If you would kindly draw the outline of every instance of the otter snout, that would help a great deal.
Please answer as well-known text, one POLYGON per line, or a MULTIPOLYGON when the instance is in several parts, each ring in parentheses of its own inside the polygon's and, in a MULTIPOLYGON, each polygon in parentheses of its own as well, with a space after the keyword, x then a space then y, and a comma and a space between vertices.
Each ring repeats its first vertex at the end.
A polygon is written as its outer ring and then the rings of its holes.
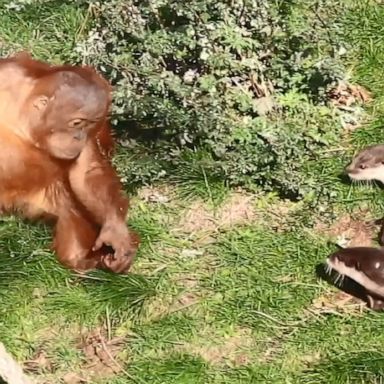
POLYGON ((330 256, 326 259, 326 263, 329 265, 337 265, 339 262, 339 260, 336 254, 334 254, 330 256))
POLYGON ((333 254, 326 259, 326 272, 329 274, 331 274, 332 270, 336 271, 338 270, 340 265, 340 261, 337 256, 338 255, 333 254))
POLYGON ((338 268, 343 267, 353 268, 357 270, 360 270, 360 263, 353 255, 347 254, 346 255, 345 250, 343 250, 335 253, 330 256, 327 260, 328 265, 332 267, 334 269, 338 270, 338 268))
POLYGON ((345 169, 345 173, 349 175, 352 174, 357 174, 359 172, 355 167, 354 168, 352 164, 348 165, 345 169))
POLYGON ((327 260, 331 263, 335 264, 335 265, 340 263, 341 262, 345 263, 343 252, 343 250, 339 251, 338 251, 330 255, 327 260))

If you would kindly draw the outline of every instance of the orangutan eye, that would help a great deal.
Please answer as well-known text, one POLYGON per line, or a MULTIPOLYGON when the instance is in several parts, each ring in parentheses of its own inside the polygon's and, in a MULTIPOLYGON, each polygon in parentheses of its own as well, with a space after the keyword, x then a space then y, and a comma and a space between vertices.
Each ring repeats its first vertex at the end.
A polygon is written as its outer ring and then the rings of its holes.
POLYGON ((81 119, 75 119, 69 122, 69 126, 72 128, 78 128, 83 124, 83 120, 81 119))

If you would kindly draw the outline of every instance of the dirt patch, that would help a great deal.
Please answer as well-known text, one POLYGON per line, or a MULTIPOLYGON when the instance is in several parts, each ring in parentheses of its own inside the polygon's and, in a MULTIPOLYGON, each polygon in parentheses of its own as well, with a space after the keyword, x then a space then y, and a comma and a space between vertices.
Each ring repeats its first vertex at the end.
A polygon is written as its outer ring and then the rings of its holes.
POLYGON ((81 374, 75 374, 71 372, 64 380, 66 384, 75 384, 85 382, 93 382, 90 380, 97 380, 109 377, 117 374, 123 371, 122 365, 118 361, 118 354, 121 352, 124 345, 124 338, 118 337, 108 339, 106 329, 100 328, 83 335, 82 336, 77 345, 78 349, 82 351, 85 361, 80 370, 81 374))
POLYGON ((76 347, 83 355, 83 360, 79 367, 75 370, 70 372, 62 372, 57 365, 55 365, 54 359, 50 359, 45 350, 43 345, 37 350, 32 359, 25 361, 23 367, 26 372, 34 374, 37 381, 43 383, 58 382, 54 379, 48 380, 48 376, 59 376, 65 384, 75 384, 92 383, 98 380, 105 379, 113 376, 124 371, 118 356, 121 352, 125 343, 124 338, 118 337, 109 339, 107 335, 107 330, 103 328, 99 328, 88 332, 83 333, 78 340, 74 339, 76 347))
POLYGON ((187 292, 178 297, 175 307, 171 306, 170 311, 170 312, 177 311, 177 310, 189 307, 198 303, 200 299, 200 296, 195 293, 191 292, 187 292))
POLYGON ((201 201, 194 202, 188 209, 183 212, 178 228, 183 232, 189 233, 193 233, 202 231, 213 232, 223 228, 229 228, 238 225, 244 224, 248 222, 252 222, 256 217, 256 213, 254 205, 255 197, 251 195, 240 192, 232 193, 221 206, 216 209, 211 208, 209 205, 201 201))
POLYGON ((178 227, 182 232, 191 233, 197 232, 202 230, 211 232, 216 230, 219 227, 213 213, 208 206, 208 205, 200 201, 192 203, 192 204, 183 214, 178 227))
MULTIPOLYGON (((50 382, 45 379, 51 374, 55 374, 60 369, 58 364, 52 356, 47 351, 52 350, 52 343, 58 336, 63 329, 67 330, 62 322, 58 321, 56 324, 43 328, 37 332, 36 337, 40 342, 38 346, 35 350, 30 359, 26 360, 22 363, 22 367, 25 372, 35 376, 36 380, 45 384, 50 382)), ((36 288, 33 292, 34 297, 41 297, 41 291, 36 288)), ((74 332, 80 331, 76 327, 73 331, 74 332)))
POLYGON ((155 203, 162 203, 162 204, 170 202, 172 198, 172 193, 169 187, 165 186, 147 186, 139 189, 137 193, 138 198, 146 202, 155 203))
POLYGON ((237 367, 247 365, 251 362, 255 347, 250 330, 246 329, 239 329, 229 336, 218 335, 215 331, 211 330, 200 335, 199 336, 199 340, 185 344, 179 348, 184 352, 195 354, 199 356, 206 361, 213 365, 219 366, 228 365, 237 367))
POLYGON ((284 231, 292 226, 292 220, 296 220, 291 216, 294 212, 300 209, 301 204, 287 200, 269 200, 259 196, 246 193, 240 190, 230 195, 221 206, 216 209, 211 208, 208 204, 200 201, 196 201, 181 214, 181 218, 174 232, 179 232, 191 234, 198 234, 195 245, 200 244, 204 245, 215 241, 215 234, 220 231, 230 229, 237 226, 257 223, 261 225, 268 225, 268 228, 272 229, 278 232, 284 231))
POLYGON ((364 246, 373 246, 373 240, 376 239, 378 232, 378 227, 374 224, 374 220, 370 217, 368 211, 360 211, 352 215, 344 215, 332 225, 327 227, 324 223, 319 223, 314 227, 317 233, 322 233, 328 237, 329 237, 338 244, 343 247, 364 246))
POLYGON ((331 90, 328 94, 330 98, 332 103, 336 106, 344 106, 349 107, 357 103, 369 103, 372 99, 372 94, 368 90, 363 87, 359 85, 351 84, 341 81, 337 86, 331 90))
POLYGON ((346 134, 358 129, 361 125, 368 117, 362 107, 362 104, 369 103, 372 99, 372 94, 366 89, 360 85, 352 84, 342 81, 340 81, 337 86, 330 90, 328 96, 331 102, 339 111, 342 124, 346 134))
POLYGON ((311 306, 309 310, 313 313, 319 314, 334 313, 362 313, 366 305, 363 301, 348 294, 342 291, 334 292, 327 293, 318 297, 314 299, 311 306))
POLYGON ((306 365, 309 366, 311 366, 315 364, 320 362, 322 359, 321 353, 319 352, 314 352, 313 354, 309 354, 301 356, 298 357, 299 361, 300 361, 306 365))
POLYGON ((296 220, 291 216, 301 205, 301 203, 293 202, 289 200, 280 200, 271 204, 264 208, 264 218, 265 222, 267 222, 269 227, 277 232, 282 232, 292 227, 292 220, 296 220))
POLYGON ((283 347, 285 340, 289 337, 289 333, 283 334, 279 332, 272 337, 266 338, 263 343, 264 347, 258 357, 257 361, 263 364, 273 363, 277 359, 283 354, 283 347))
POLYGON ((255 210, 254 204, 255 198, 251 195, 240 193, 235 193, 229 197, 226 201, 220 208, 218 212, 218 220, 221 227, 231 227, 235 225, 241 224, 253 221, 256 215, 255 210))
POLYGON ((43 345, 36 350, 31 359, 24 362, 23 367, 26 373, 35 374, 33 375, 38 375, 55 372, 55 365, 53 361, 49 358, 45 350, 43 345))
POLYGON ((104 379, 115 375, 123 371, 123 368, 118 361, 117 355, 121 352, 125 339, 118 337, 108 340, 105 329, 96 329, 82 336, 76 347, 83 352, 84 358, 84 362, 78 372, 68 372, 63 378, 64 384, 75 384, 90 383, 96 380, 104 379))
POLYGON ((181 276, 176 278, 175 281, 183 286, 188 289, 194 289, 198 287, 199 282, 198 277, 190 275, 191 276, 185 275, 184 274, 181 276))

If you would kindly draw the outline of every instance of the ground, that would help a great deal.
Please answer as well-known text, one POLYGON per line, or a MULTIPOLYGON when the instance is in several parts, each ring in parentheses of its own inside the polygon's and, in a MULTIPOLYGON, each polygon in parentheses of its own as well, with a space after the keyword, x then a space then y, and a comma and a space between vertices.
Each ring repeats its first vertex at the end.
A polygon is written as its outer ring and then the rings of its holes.
MULTIPOLYGON (((316 270, 340 240, 359 239, 366 244, 373 244, 377 229, 373 223, 380 210, 355 208, 353 212, 341 214, 326 224, 318 220, 312 228, 288 224, 286 217, 302 210, 301 204, 277 201, 239 191, 229 191, 221 204, 198 200, 187 202, 178 199, 177 188, 168 185, 141 189, 132 200, 131 224, 141 233, 144 241, 131 275, 127 277, 111 276, 100 272, 81 277, 61 268, 48 249, 50 230, 24 224, 11 217, 1 224, 2 263, 1 280, 0 338, 26 369, 43 383, 57 383, 58 377, 65 383, 248 383, 269 381, 275 383, 342 383, 363 377, 370 383, 382 372, 379 362, 383 357, 379 351, 384 339, 381 331, 382 315, 369 311, 363 302, 353 299, 317 276, 316 270)), ((364 193, 364 186, 356 187, 354 193, 364 193)), ((380 198, 380 189, 373 192, 380 198)))
MULTIPOLYGON (((323 214, 309 209, 305 202, 292 202, 271 194, 231 190, 221 185, 206 185, 195 194, 193 185, 162 184, 143 187, 131 193, 132 207, 129 222, 141 234, 143 242, 131 274, 127 276, 113 276, 100 271, 81 277, 62 268, 49 250, 51 231, 40 225, 30 225, 12 217, 0 219, 0 340, 29 373, 40 383, 152 384, 299 383, 333 384, 382 382, 383 374, 384 314, 369 311, 364 303, 345 294, 319 276, 319 266, 338 245, 376 245, 377 225, 373 222, 384 215, 384 198, 381 186, 343 183, 338 177, 349 160, 349 150, 380 141, 384 136, 382 132, 384 89, 381 81, 384 46, 379 32, 384 20, 384 12, 378 5, 372 14, 365 15, 362 21, 370 25, 361 36, 362 45, 361 56, 351 62, 352 88, 337 89, 336 96, 362 98, 369 116, 351 131, 349 126, 338 147, 324 153, 330 167, 324 170, 324 177, 334 180, 335 198, 325 204, 323 214), (366 92, 367 87, 371 90, 373 99, 366 92)), ((33 44, 25 37, 19 36, 20 44, 33 44)), ((3 31, 10 27, 2 23, 3 31)), ((77 19, 74 13, 68 20, 77 19)))

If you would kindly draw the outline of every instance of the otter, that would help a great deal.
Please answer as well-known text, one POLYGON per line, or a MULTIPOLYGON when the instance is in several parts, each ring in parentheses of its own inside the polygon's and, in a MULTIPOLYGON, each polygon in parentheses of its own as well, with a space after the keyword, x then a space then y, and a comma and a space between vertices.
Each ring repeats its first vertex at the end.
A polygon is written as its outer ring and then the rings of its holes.
POLYGON ((352 180, 376 180, 382 182, 384 185, 384 144, 375 145, 369 146, 360 151, 352 160, 350 164, 346 168, 346 172, 352 180))
POLYGON ((335 270, 340 276, 346 276, 356 282, 363 288, 369 307, 374 310, 384 310, 384 249, 371 247, 352 247, 342 249, 335 252, 328 257, 326 261, 326 271, 329 276, 335 270))
MULTIPOLYGON (((377 145, 373 145, 366 147, 355 156, 345 170, 351 180, 373 181, 374 180, 378 181, 384 184, 384 144, 379 144, 377 145)), ((375 222, 377 224, 381 223, 381 227, 379 235, 379 241, 380 245, 384 245, 384 218, 375 222)))

